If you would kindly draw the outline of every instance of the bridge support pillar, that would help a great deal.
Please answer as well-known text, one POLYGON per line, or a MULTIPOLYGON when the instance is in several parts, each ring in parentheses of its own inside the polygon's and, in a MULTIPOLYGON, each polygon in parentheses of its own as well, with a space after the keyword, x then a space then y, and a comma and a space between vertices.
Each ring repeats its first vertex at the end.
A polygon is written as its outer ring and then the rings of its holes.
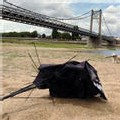
POLYGON ((89 37, 88 43, 86 44, 90 47, 92 47, 96 48, 101 46, 101 39, 97 38, 89 37))
POLYGON ((98 32, 98 37, 97 38, 90 36, 88 42, 88 46, 96 48, 96 47, 100 47, 102 39, 101 30, 102 16, 101 17, 102 13, 102 10, 101 9, 97 11, 91 10, 91 15, 90 28, 90 32, 92 35, 93 29, 93 20, 96 19, 98 20, 99 27, 98 32))

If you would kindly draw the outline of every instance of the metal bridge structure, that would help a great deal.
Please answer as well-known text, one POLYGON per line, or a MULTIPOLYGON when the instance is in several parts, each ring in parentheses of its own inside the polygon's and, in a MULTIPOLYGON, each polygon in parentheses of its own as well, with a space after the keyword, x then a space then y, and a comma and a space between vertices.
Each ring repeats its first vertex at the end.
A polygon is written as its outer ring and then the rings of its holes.
MULTIPOLYGON (((103 35, 102 34, 100 31, 101 29, 101 25, 99 28, 99 33, 92 31, 92 24, 94 17, 94 13, 92 9, 91 19, 91 23, 90 30, 79 27, 76 30, 75 25, 74 25, 67 23, 66 23, 62 21, 66 19, 62 19, 53 17, 52 17, 38 13, 34 12, 30 10, 25 9, 21 7, 11 4, 13 3, 6 2, 6 4, 4 4, 0 5, 0 13, 1 19, 10 21, 22 23, 40 27, 50 28, 51 29, 55 29, 53 28, 63 31, 65 31, 73 33, 77 33, 81 35, 88 36, 91 38, 95 40, 101 39, 106 41, 111 44, 114 43, 115 39, 114 41, 113 37, 109 36, 103 35)), ((74 18, 69 18, 65 20, 75 20, 80 18, 78 17, 72 17, 74 18)))

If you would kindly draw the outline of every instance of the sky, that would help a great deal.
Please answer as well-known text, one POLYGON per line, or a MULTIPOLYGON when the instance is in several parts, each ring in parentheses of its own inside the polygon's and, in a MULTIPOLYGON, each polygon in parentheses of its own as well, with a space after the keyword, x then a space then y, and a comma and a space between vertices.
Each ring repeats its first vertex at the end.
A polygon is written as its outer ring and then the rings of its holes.
MULTIPOLYGON (((103 21, 102 26, 102 33, 106 34, 104 35, 109 35, 116 36, 120 37, 120 21, 119 23, 120 17, 120 0, 6 0, 9 2, 19 6, 33 11, 38 13, 53 17, 63 18, 67 18, 72 17, 79 16, 91 10, 91 9, 96 10, 102 9, 102 13, 104 17, 107 24, 108 29, 109 27, 109 32, 107 29, 103 21)), ((37 30, 39 34, 43 34, 44 33, 48 35, 50 35, 52 30, 47 28, 40 27, 13 22, 8 21, 0 20, 0 26, 3 26, 1 27, 0 28, 0 33, 3 32, 9 32, 14 31, 19 32, 24 31, 28 31, 33 32, 31 31, 37 30)), ((84 29, 89 29, 90 25, 90 18, 86 19, 77 21, 62 21, 70 24, 79 25, 79 27, 86 28, 84 29)), ((98 25, 96 20, 94 20, 94 31, 97 31, 98 29, 98 25)), ((2 4, 2 1, 0 1, 0 4, 2 4)))

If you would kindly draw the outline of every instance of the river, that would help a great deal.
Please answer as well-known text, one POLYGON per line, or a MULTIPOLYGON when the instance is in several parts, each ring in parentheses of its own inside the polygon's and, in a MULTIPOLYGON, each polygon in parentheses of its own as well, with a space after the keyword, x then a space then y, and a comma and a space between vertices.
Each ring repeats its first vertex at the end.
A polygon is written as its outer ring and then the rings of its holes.
POLYGON ((84 51, 88 53, 94 54, 107 55, 108 56, 113 54, 114 53, 118 55, 120 55, 120 49, 110 50, 98 50, 94 49, 96 50, 92 50, 84 51))

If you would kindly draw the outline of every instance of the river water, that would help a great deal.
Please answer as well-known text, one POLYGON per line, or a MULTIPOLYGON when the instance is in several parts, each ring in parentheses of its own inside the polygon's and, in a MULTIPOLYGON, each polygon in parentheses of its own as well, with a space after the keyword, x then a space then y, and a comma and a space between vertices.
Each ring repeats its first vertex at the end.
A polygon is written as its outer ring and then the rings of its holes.
POLYGON ((97 54, 103 55, 107 55, 108 56, 113 54, 114 53, 118 55, 120 55, 120 49, 110 50, 98 50, 94 49, 96 50, 90 50, 86 51, 86 53, 97 54))

